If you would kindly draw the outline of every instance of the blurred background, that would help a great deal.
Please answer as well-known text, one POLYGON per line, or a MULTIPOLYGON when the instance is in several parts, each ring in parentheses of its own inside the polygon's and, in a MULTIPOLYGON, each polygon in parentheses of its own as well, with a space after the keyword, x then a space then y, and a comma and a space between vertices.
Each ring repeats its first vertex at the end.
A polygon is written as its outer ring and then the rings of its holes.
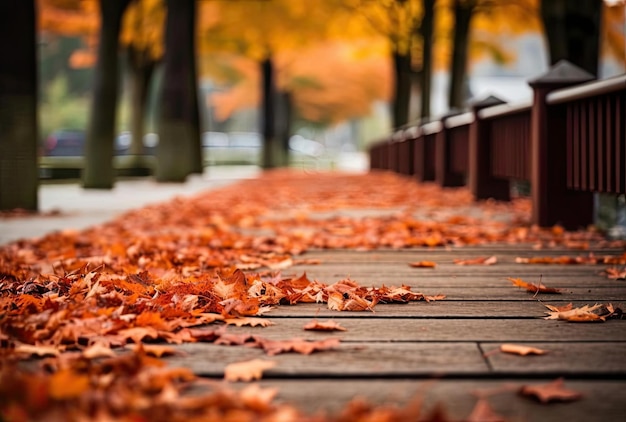
MULTIPOLYGON (((269 166, 288 165, 322 169, 364 169, 368 165, 364 153, 370 143, 407 123, 435 118, 453 109, 464 109, 470 100, 492 95, 511 102, 531 100, 527 79, 546 70, 550 63, 544 28, 546 11, 539 0, 201 0, 194 3, 193 31, 202 165, 243 164, 269 166), (261 150, 269 132, 283 148, 283 156, 268 161, 261 150)), ((73 176, 82 169, 85 144, 93 101, 94 83, 104 12, 97 0, 37 0, 38 14, 37 29, 38 45, 40 172, 42 178, 73 176)), ((125 2, 119 30, 118 96, 116 100, 113 154, 116 167, 137 174, 151 174, 159 141, 160 94, 163 90, 167 17, 174 0, 134 0, 125 2)), ((598 1, 602 6, 598 77, 603 78, 624 72, 626 54, 624 1, 598 1)))

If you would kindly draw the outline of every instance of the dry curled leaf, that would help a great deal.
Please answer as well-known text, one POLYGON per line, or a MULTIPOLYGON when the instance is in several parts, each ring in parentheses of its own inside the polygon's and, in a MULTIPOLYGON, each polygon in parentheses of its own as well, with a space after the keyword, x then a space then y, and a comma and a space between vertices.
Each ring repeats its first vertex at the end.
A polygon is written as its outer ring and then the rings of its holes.
POLYGON ((499 350, 504 353, 516 354, 521 356, 532 355, 542 355, 548 353, 548 352, 542 349, 526 346, 514 344, 501 344, 499 350))
POLYGON ((510 281, 515 285, 528 291, 528 292, 535 293, 557 294, 561 294, 561 291, 559 289, 553 288, 548 287, 542 284, 536 284, 529 282, 524 281, 519 278, 510 278, 510 277, 506 279, 510 281))
POLYGON ((525 385, 520 388, 519 393, 523 396, 535 398, 542 403, 559 402, 567 402, 579 400, 583 397, 583 394, 577 391, 564 388, 564 382, 563 378, 559 378, 547 384, 535 385, 525 385))
POLYGON ((410 266, 414 268, 434 268, 436 267, 436 263, 432 261, 417 261, 409 263, 409 267, 410 266))
POLYGON ((226 366, 224 370, 224 379, 232 382, 239 381, 249 382, 249 381, 261 379, 263 372, 276 366, 276 362, 260 359, 254 359, 248 361, 233 363, 226 366))
POLYGON ((470 259, 454 259, 454 263, 458 265, 493 265, 497 263, 497 256, 491 256, 489 257, 481 257, 470 259))
POLYGON ((549 314, 544 319, 562 320, 570 322, 603 322, 610 318, 620 318, 622 314, 621 308, 616 308, 611 304, 605 304, 586 305, 577 308, 573 308, 570 303, 568 306, 561 308, 546 304, 545 306, 550 310, 545 313, 549 314))
POLYGON ((329 320, 322 322, 315 320, 306 324, 303 328, 304 330, 317 331, 345 331, 347 330, 335 321, 329 320))

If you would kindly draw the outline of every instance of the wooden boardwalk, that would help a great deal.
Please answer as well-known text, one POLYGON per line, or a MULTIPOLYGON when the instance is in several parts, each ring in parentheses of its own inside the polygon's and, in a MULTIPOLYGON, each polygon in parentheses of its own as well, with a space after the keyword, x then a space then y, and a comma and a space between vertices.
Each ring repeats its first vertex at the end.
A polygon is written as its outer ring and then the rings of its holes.
MULTIPOLYGON (((301 338, 309 340, 340 339, 339 347, 307 355, 291 353, 268 356, 259 348, 225 346, 212 343, 189 343, 173 346, 183 353, 165 358, 171 366, 183 366, 210 380, 223 380, 226 365, 257 358, 274 361, 276 365, 264 373, 259 385, 278 388, 277 402, 292 404, 308 414, 337 414, 357 397, 376 405, 405 405, 417 397, 422 398, 425 419, 437 408, 446 414, 443 420, 466 421, 481 398, 500 416, 473 420, 541 421, 565 422, 625 419, 626 413, 626 319, 592 323, 576 323, 544 319, 548 305, 591 305, 602 302, 626 310, 626 281, 606 278, 602 273, 609 265, 548 265, 516 263, 517 257, 613 255, 622 256, 624 249, 566 250, 564 242, 539 250, 532 245, 495 243, 479 246, 442 246, 392 249, 384 247, 366 251, 338 248, 321 250, 310 245, 354 239, 348 223, 332 216, 356 217, 396 215, 400 207, 419 214, 420 222, 408 222, 416 227, 424 222, 425 231, 410 233, 409 240, 428 238, 431 228, 463 217, 465 222, 447 233, 476 235, 476 229, 486 226, 482 236, 507 227, 517 206, 473 204, 465 191, 454 192, 384 174, 341 178, 277 173, 187 200, 177 199, 162 206, 135 210, 109 225, 83 232, 75 247, 110 241, 119 250, 120 237, 130 244, 140 241, 148 249, 163 236, 168 243, 158 244, 181 255, 180 263, 202 268, 198 258, 210 259, 208 241, 234 242, 244 232, 273 253, 281 235, 287 240, 295 251, 301 238, 308 252, 294 258, 295 265, 281 269, 283 278, 303 275, 329 285, 347 277, 363 286, 410 286, 413 292, 447 296, 444 300, 377 305, 369 312, 330 311, 325 303, 277 307, 262 316, 274 323, 266 327, 226 327, 229 334, 249 334, 275 340, 301 338), (581 400, 545 404, 518 393, 523 386, 543 385, 563 377, 565 388, 581 393, 581 400), (532 294, 513 285, 507 278, 519 278, 562 290, 560 294, 532 294), (501 353, 501 344, 515 344, 544 349, 548 354, 523 356, 501 353), (347 331, 317 332, 303 330, 304 325, 314 320, 339 322, 347 331), (496 256, 496 265, 457 266, 454 260, 496 256), (408 264, 419 261, 434 261, 436 268, 414 268, 408 264), (213 237, 224 226, 223 238, 213 237)), ((55 242, 42 242, 40 256, 57 256, 55 242)), ((393 244, 396 233, 363 234, 364 241, 374 236, 373 247, 385 236, 393 244)), ((367 220, 353 220, 355 234, 367 232, 367 220)), ((404 224, 394 217, 384 221, 390 228, 404 224)), ((247 383, 234 383, 235 388, 243 388, 247 383)))
MULTIPOLYGON (((279 307, 265 315, 276 325, 263 328, 246 327, 229 329, 231 333, 250 333, 272 339, 303 338, 313 340, 334 337, 342 339, 340 348, 308 355, 283 354, 269 358, 259 349, 193 343, 180 346, 187 355, 170 358, 171 364, 189 367, 202 376, 221 378, 226 364, 257 358, 275 360, 277 365, 265 373, 260 385, 278 387, 278 400, 296 404, 307 412, 338 411, 357 395, 373 403, 405 403, 417 393, 422 394, 427 409, 440 405, 451 420, 463 420, 469 416, 479 396, 484 396, 498 414, 512 421, 562 421, 621 420, 626 414, 626 320, 612 320, 602 323, 574 323, 544 319, 545 305, 612 303, 623 308, 626 303, 626 282, 608 279, 598 273, 606 266, 590 265, 527 265, 515 263, 515 257, 537 255, 537 251, 522 247, 475 247, 448 250, 442 248, 359 252, 346 250, 320 250, 307 252, 303 257, 319 259, 321 264, 295 266, 286 271, 295 275, 305 271, 309 278, 331 283, 349 277, 365 286, 396 285, 405 284, 424 294, 446 294, 446 300, 395 305, 377 305, 373 312, 339 312, 328 310, 324 304, 304 304, 279 307), (544 404, 516 394, 521 385, 544 384, 564 376, 566 388, 581 392, 584 398, 577 402, 544 404), (513 286, 506 277, 518 277, 564 290, 560 295, 532 294, 513 286), (507 342, 541 348, 550 353, 539 356, 521 356, 501 353, 496 350, 507 342), (302 327, 314 318, 339 322, 348 331, 332 333, 303 331, 302 327), (498 263, 492 266, 458 266, 452 260, 497 255, 498 263), (408 263, 422 260, 435 261, 436 269, 410 267, 408 263)), ((573 255, 571 250, 551 250, 541 255, 573 255)))

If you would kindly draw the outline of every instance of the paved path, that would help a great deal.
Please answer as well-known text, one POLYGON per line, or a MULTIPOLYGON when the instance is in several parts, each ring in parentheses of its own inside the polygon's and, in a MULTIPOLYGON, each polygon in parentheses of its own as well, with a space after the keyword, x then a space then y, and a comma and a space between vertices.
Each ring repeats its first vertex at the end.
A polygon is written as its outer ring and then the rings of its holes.
POLYGON ((184 183, 160 184, 149 178, 117 181, 113 190, 85 190, 76 182, 40 184, 39 193, 40 211, 45 215, 4 218, 0 217, 0 245, 22 238, 37 237, 53 231, 69 229, 79 230, 110 220, 125 211, 168 200, 176 196, 188 196, 205 190, 219 188, 243 179, 254 177, 260 172, 259 168, 252 166, 226 166, 207 168, 204 175, 193 175, 184 183))

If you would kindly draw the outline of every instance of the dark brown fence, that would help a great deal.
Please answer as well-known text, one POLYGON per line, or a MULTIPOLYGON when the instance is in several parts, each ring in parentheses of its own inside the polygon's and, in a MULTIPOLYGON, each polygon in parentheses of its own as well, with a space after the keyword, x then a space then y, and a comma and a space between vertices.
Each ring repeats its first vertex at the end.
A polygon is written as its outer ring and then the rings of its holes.
POLYGON ((370 151, 372 169, 389 169, 403 174, 412 175, 419 181, 435 181, 442 186, 457 186, 467 184, 476 199, 493 198, 503 200, 510 199, 510 180, 530 180, 533 206, 533 222, 542 226, 548 226, 559 223, 569 228, 581 227, 593 222, 593 192, 626 193, 626 75, 600 81, 591 81, 592 76, 564 61, 558 63, 545 74, 529 82, 534 91, 533 103, 508 105, 493 97, 474 105, 472 111, 423 124, 416 124, 373 146, 370 151))
POLYGON ((615 193, 626 193, 626 109, 626 75, 620 77, 586 84, 549 94, 546 102, 551 106, 565 108, 566 117, 567 159, 568 164, 567 185, 570 189, 615 193))

